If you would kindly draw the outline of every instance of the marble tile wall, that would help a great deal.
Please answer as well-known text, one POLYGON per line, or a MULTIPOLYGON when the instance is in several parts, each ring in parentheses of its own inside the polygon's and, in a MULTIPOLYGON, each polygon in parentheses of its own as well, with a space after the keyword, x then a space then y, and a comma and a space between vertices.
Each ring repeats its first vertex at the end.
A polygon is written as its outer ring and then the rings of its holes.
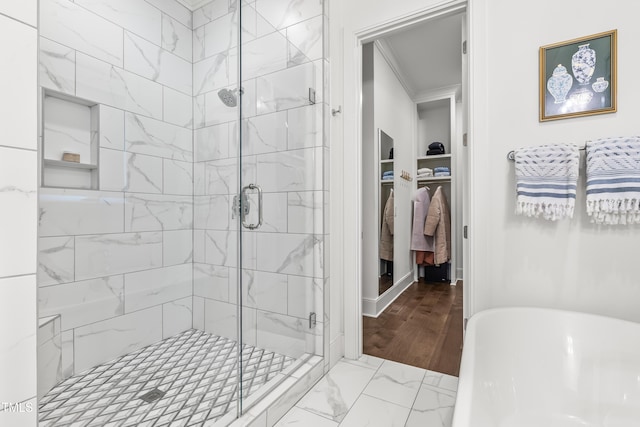
MULTIPOLYGON (((323 335, 328 317, 323 313, 326 269, 324 251, 328 230, 323 220, 326 208, 323 169, 326 159, 326 143, 323 137, 326 96, 323 90, 324 78, 323 24, 326 18, 322 0, 295 2, 284 0, 259 0, 242 3, 242 122, 238 130, 237 109, 225 106, 217 95, 220 89, 237 90, 237 13, 235 1, 215 0, 194 11, 193 22, 194 199, 194 324, 210 332, 235 338, 238 294, 235 284, 238 276, 237 239, 238 219, 231 215, 233 197, 238 191, 238 135, 242 132, 242 185, 257 184, 263 189, 264 223, 254 232, 243 228, 242 290, 244 339, 250 344, 296 357, 306 353, 323 354, 323 335), (309 328, 308 315, 313 311, 317 316, 317 326, 309 328), (309 88, 315 89, 315 104, 309 100, 309 88)), ((257 223, 257 196, 250 192, 247 223, 257 223)))
MULTIPOLYGON (((41 187, 39 197, 39 251, 37 268, 39 317, 60 315, 61 373, 65 377, 193 327, 192 293, 193 228, 192 67, 192 12, 174 0, 40 0, 40 46, 39 77, 42 88, 98 103, 99 139, 98 144, 99 186, 93 190, 41 187)), ((42 143, 46 150, 47 138, 42 143)))
POLYGON ((36 352, 37 346, 36 289, 37 239, 37 80, 37 0, 26 0, 18 2, 1 2, 0 7, 0 54, 3 59, 3 69, 0 81, 0 114, 2 118, 0 129, 0 224, 0 337, 0 425, 29 427, 37 424, 37 375, 36 352))

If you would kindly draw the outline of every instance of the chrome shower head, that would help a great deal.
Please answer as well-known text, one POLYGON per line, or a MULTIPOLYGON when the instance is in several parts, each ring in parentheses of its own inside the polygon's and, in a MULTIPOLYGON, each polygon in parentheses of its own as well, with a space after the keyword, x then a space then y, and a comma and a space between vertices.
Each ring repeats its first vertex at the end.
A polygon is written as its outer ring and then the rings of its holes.
POLYGON ((221 100, 226 106, 231 107, 236 107, 237 105, 237 99, 236 95, 237 89, 231 90, 224 88, 218 91, 218 95, 221 100))

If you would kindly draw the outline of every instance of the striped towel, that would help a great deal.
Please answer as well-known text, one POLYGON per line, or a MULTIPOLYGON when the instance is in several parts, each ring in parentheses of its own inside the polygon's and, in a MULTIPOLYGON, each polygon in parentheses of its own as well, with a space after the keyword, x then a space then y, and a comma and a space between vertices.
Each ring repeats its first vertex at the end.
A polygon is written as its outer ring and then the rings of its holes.
POLYGON ((542 218, 554 221, 560 219, 573 217, 579 168, 579 152, 577 146, 570 144, 558 144, 519 149, 515 151, 515 168, 517 189, 516 214, 542 218))
POLYGON ((606 138, 588 142, 586 146, 587 168, 587 214, 591 217, 591 221, 598 224, 640 224, 640 137, 622 137, 620 138, 606 138))

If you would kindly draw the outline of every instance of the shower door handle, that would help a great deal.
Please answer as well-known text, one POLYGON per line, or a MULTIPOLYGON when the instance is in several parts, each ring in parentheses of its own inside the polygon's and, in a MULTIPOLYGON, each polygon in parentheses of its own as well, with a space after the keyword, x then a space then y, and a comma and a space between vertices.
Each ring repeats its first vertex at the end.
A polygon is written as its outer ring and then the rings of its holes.
POLYGON ((250 184, 242 188, 241 195, 241 199, 243 202, 248 204, 247 190, 257 190, 258 194, 258 224, 246 224, 246 215, 249 209, 241 209, 242 220, 242 224, 245 228, 253 230, 258 228, 262 225, 263 219, 262 196, 262 191, 261 187, 255 184, 250 184))

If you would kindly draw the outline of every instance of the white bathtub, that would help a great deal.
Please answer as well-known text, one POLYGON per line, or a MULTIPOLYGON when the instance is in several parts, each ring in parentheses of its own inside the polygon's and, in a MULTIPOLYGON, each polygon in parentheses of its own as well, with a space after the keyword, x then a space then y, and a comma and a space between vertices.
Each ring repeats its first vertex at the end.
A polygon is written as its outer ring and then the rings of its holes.
POLYGON ((504 308, 484 311, 472 317, 468 324, 463 351, 458 389, 452 427, 575 427, 579 426, 620 427, 640 427, 640 324, 600 316, 557 310, 533 308, 504 308))

